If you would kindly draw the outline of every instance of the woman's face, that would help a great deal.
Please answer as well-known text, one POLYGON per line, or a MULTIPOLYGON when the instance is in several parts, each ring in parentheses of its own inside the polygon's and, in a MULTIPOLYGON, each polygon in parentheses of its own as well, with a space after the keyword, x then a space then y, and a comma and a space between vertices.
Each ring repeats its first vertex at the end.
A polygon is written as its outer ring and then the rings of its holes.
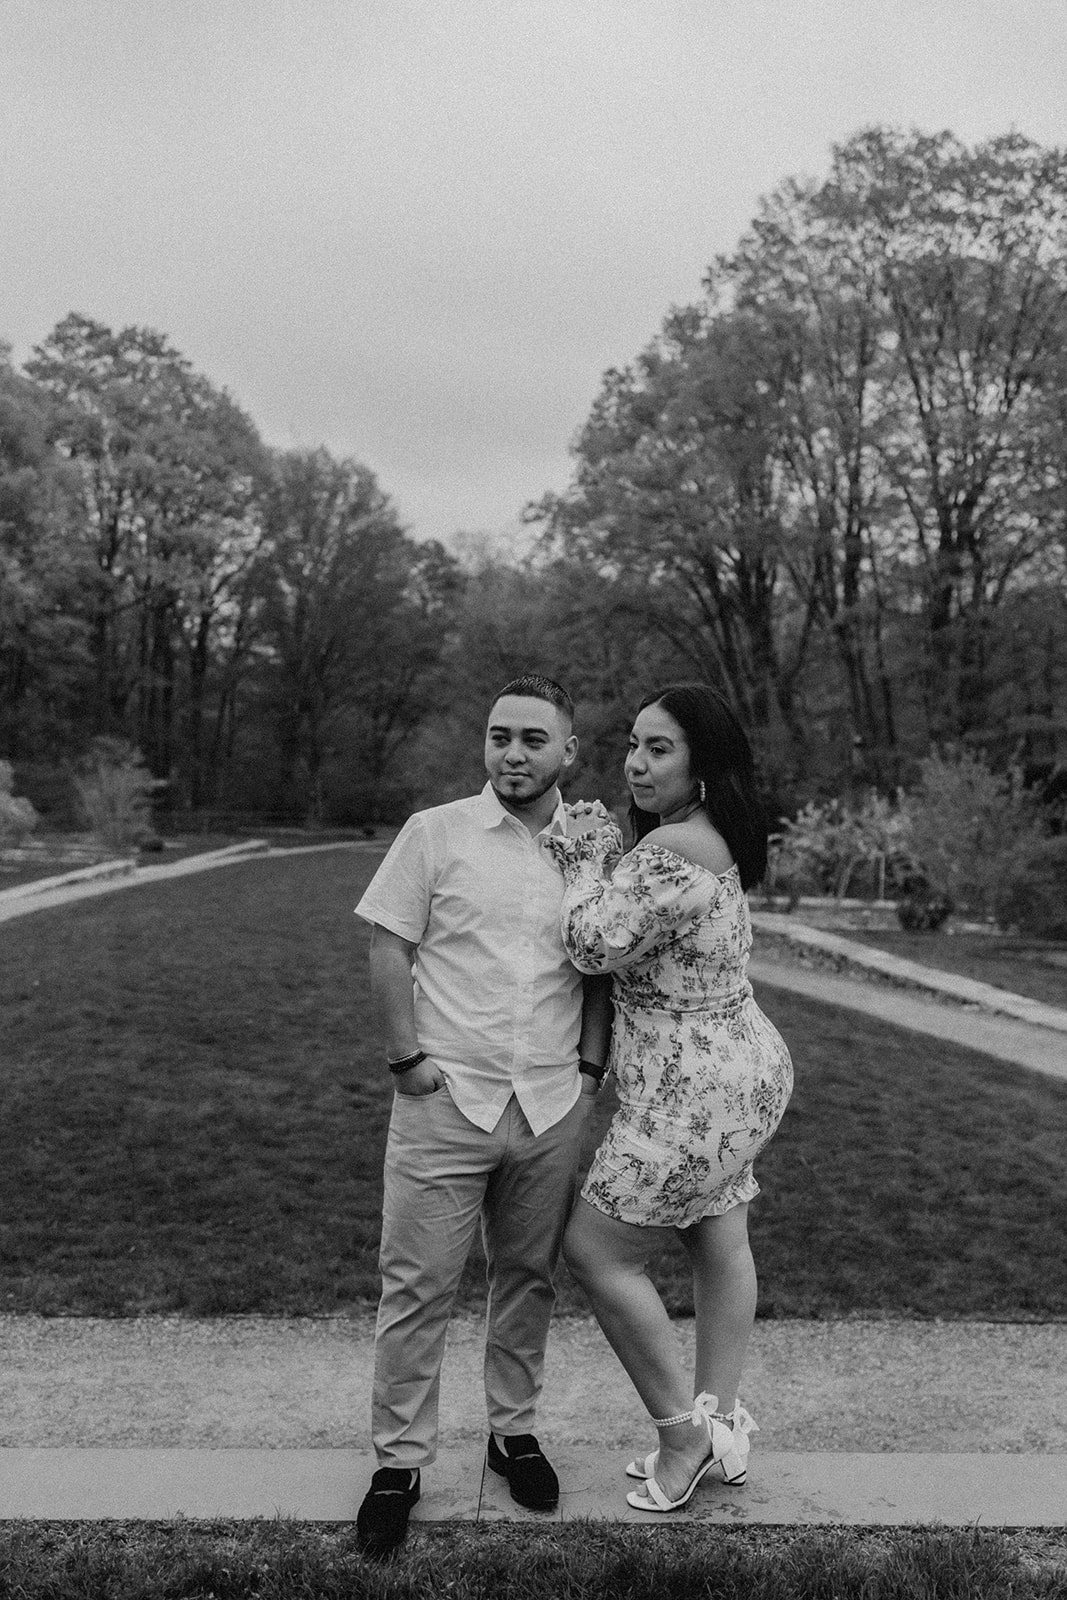
POLYGON ((634 722, 624 769, 626 780, 637 807, 666 819, 688 807, 694 799, 696 786, 690 774, 689 746, 684 733, 676 720, 657 703, 640 710, 634 722))

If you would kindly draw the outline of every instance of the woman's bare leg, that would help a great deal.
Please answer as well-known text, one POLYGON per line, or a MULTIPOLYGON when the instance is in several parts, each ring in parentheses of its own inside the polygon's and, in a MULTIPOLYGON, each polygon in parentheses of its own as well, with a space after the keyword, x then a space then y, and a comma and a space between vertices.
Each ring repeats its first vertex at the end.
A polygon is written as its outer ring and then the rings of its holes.
POLYGON ((692 1395, 680 1361, 675 1334, 659 1295, 644 1269, 649 1255, 668 1241, 671 1229, 638 1227, 614 1220, 579 1198, 564 1239, 564 1255, 569 1268, 587 1294, 602 1329, 652 1416, 671 1416, 691 1407, 692 1395))
MULTIPOLYGON (((674 1331, 659 1295, 644 1269, 650 1253, 665 1243, 672 1230, 636 1227, 606 1216, 580 1199, 567 1228, 563 1249, 568 1266, 588 1296, 601 1327, 652 1417, 670 1417, 691 1412, 694 1393, 682 1370, 674 1331)), ((669 1500, 682 1495, 709 1449, 706 1430, 694 1428, 687 1417, 683 1423, 659 1430, 660 1455, 655 1477, 669 1500)))
POLYGON ((747 1205, 743 1203, 721 1216, 709 1217, 678 1233, 688 1253, 692 1269, 696 1331, 695 1392, 710 1392, 718 1397, 718 1409, 729 1413, 737 1396, 755 1316, 757 1291, 756 1276, 747 1230, 747 1205))

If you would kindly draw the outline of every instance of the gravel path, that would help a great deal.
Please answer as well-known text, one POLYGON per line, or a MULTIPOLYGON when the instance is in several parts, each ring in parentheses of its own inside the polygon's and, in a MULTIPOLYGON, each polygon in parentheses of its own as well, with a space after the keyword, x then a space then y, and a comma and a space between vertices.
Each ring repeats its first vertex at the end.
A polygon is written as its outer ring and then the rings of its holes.
MULTIPOLYGON (((115 1320, 0 1316, 0 1446, 366 1447, 371 1379, 372 1319, 154 1318, 115 1320)), ((912 1321, 776 1322, 757 1322, 742 1397, 761 1425, 761 1441, 772 1450, 1067 1452, 1067 1323, 1034 1325, 912 1321)), ((649 1435, 647 1419, 628 1381, 593 1321, 561 1317, 553 1326, 539 1429, 544 1440, 625 1445, 649 1435)), ((442 1444, 456 1444, 483 1434, 480 1319, 460 1317, 451 1329, 441 1396, 442 1444)), ((676 1324, 683 1352, 692 1350, 692 1323, 676 1324)))

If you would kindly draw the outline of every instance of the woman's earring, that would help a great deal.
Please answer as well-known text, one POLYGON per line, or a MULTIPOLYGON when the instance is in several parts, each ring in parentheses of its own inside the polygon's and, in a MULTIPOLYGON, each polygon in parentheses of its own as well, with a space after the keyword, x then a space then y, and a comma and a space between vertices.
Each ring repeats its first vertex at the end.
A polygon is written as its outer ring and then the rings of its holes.
POLYGON ((706 786, 704 781, 702 778, 699 782, 699 794, 700 802, 702 805, 706 804, 706 786))

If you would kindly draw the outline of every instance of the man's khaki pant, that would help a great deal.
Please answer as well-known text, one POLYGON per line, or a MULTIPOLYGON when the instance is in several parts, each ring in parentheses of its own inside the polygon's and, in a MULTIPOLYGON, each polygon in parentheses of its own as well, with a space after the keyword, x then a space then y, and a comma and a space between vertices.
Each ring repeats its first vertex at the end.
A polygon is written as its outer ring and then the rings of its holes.
POLYGON ((535 1137, 514 1096, 490 1134, 467 1121, 444 1088, 422 1098, 395 1094, 387 1144, 380 1262, 383 1284, 377 1322, 371 1434, 379 1466, 414 1468, 430 1464, 436 1457, 440 1371, 451 1308, 480 1216, 489 1284, 484 1376, 489 1429, 507 1435, 531 1432, 542 1381, 545 1346, 555 1297, 553 1279, 570 1210, 589 1100, 583 1096, 557 1124, 535 1137))

